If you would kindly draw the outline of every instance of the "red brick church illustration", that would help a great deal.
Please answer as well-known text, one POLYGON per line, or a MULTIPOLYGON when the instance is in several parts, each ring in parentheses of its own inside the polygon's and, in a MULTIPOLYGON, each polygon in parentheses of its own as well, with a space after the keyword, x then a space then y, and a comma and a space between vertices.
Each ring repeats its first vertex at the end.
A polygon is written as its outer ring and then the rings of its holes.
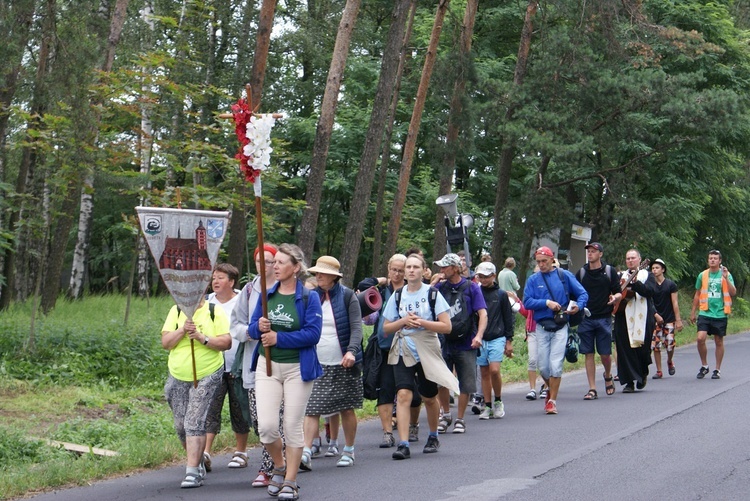
POLYGON ((198 226, 195 231, 195 239, 186 239, 180 238, 180 231, 178 227, 178 233, 177 238, 167 237, 164 250, 159 260, 159 269, 168 269, 189 271, 196 270, 211 270, 212 268, 210 259, 207 252, 207 238, 206 231, 202 221, 199 221, 198 226))

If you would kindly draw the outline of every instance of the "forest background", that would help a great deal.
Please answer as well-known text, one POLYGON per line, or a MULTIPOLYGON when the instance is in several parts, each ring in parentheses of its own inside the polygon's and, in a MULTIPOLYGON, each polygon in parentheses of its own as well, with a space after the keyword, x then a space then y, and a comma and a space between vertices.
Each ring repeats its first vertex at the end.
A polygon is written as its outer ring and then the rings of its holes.
POLYGON ((742 292, 748 273, 748 181, 750 54, 750 3, 745 1, 655 0, 548 1, 466 0, 265 0, 261 1, 129 0, 1 0, 0 22, 6 41, 0 49, 0 308, 34 297, 47 314, 63 292, 72 298, 108 291, 132 290, 144 297, 159 290, 158 276, 138 235, 134 205, 177 206, 179 186, 183 207, 234 211, 222 257, 249 274, 248 251, 255 245, 253 198, 234 158, 238 145, 231 120, 221 119, 250 82, 258 111, 286 114, 273 131, 272 166, 263 176, 265 240, 299 243, 311 261, 323 253, 340 257, 347 284, 384 271, 384 260, 394 252, 415 244, 437 259, 446 251, 443 213, 434 204, 438 194, 459 193, 459 211, 475 216, 469 239, 474 260, 487 251, 498 264, 511 254, 520 260, 519 275, 526 277, 533 240, 561 228, 559 246, 569 249, 571 223, 589 225, 614 264, 633 245, 645 256, 665 259, 671 276, 688 284, 704 266, 707 250, 719 247, 742 292))
MULTIPOLYGON (((498 265, 509 255, 517 257, 519 278, 526 278, 534 239, 552 235, 562 249, 569 248, 571 224, 587 225, 606 249, 605 258, 617 266, 630 246, 669 263, 669 275, 680 283, 683 318, 690 307, 694 277, 705 267, 707 250, 719 248, 743 296, 748 278, 750 129, 750 3, 746 0, 306 0, 0 0, 0 142, 0 417, 0 464, 6 465, 0 481, 0 499, 182 459, 162 390, 167 357, 157 336, 170 302, 140 238, 133 208, 138 205, 177 207, 179 194, 183 208, 232 210, 232 220, 221 258, 252 274, 247 256, 256 243, 252 192, 239 171, 234 125, 221 117, 251 84, 251 99, 261 112, 285 113, 274 129, 272 163, 263 174, 265 240, 298 243, 311 261, 324 253, 340 258, 347 284, 384 271, 384 259, 415 244, 434 260, 446 252, 444 216, 434 203, 439 194, 459 193, 458 209, 475 217, 468 236, 474 261, 487 251, 498 265), (48 445, 41 436, 120 451, 116 458, 76 457, 48 445)), ((504 362, 503 375, 509 382, 525 378, 525 344, 518 334, 515 359, 504 362)), ((747 329, 750 307, 738 297, 731 331, 747 329)), ((677 342, 693 342, 696 328, 688 327, 677 342)), ((219 435, 218 448, 231 447, 231 433, 219 435)))

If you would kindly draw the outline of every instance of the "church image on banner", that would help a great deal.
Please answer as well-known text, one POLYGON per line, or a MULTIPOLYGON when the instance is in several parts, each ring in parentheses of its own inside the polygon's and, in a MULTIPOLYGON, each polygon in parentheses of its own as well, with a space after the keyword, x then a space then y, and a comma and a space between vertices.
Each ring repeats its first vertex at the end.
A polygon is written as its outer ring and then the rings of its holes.
POLYGON ((166 269, 190 271, 195 270, 212 270, 212 265, 207 250, 207 240, 206 229, 203 225, 202 219, 200 220, 196 229, 194 239, 185 239, 181 238, 179 228, 177 237, 167 237, 165 243, 165 247, 159 260, 159 269, 166 269))

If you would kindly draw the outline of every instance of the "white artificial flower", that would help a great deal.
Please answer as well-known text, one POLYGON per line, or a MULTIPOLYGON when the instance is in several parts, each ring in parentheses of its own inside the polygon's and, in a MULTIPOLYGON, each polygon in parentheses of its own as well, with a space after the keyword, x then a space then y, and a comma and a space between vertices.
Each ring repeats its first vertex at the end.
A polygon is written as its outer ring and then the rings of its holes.
POLYGON ((249 142, 243 149, 243 153, 250 158, 249 165, 256 170, 265 170, 270 164, 270 155, 273 150, 271 147, 271 131, 275 123, 275 118, 271 114, 258 117, 253 115, 247 125, 247 135, 249 142))

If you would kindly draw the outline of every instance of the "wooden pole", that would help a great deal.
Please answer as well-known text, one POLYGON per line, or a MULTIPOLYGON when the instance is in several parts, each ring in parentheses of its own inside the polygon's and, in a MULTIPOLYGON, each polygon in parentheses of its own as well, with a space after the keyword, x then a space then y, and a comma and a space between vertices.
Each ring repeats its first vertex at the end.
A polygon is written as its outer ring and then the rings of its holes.
MULTIPOLYGON (((190 340, 191 356, 192 366, 193 380, 194 388, 197 388, 198 384, 197 375, 197 371, 195 353, 194 340, 192 339, 190 340)), ((178 185, 176 188, 177 206, 178 209, 181 209, 181 189, 178 185)), ((192 317, 186 315, 188 319, 192 321, 192 317)))

